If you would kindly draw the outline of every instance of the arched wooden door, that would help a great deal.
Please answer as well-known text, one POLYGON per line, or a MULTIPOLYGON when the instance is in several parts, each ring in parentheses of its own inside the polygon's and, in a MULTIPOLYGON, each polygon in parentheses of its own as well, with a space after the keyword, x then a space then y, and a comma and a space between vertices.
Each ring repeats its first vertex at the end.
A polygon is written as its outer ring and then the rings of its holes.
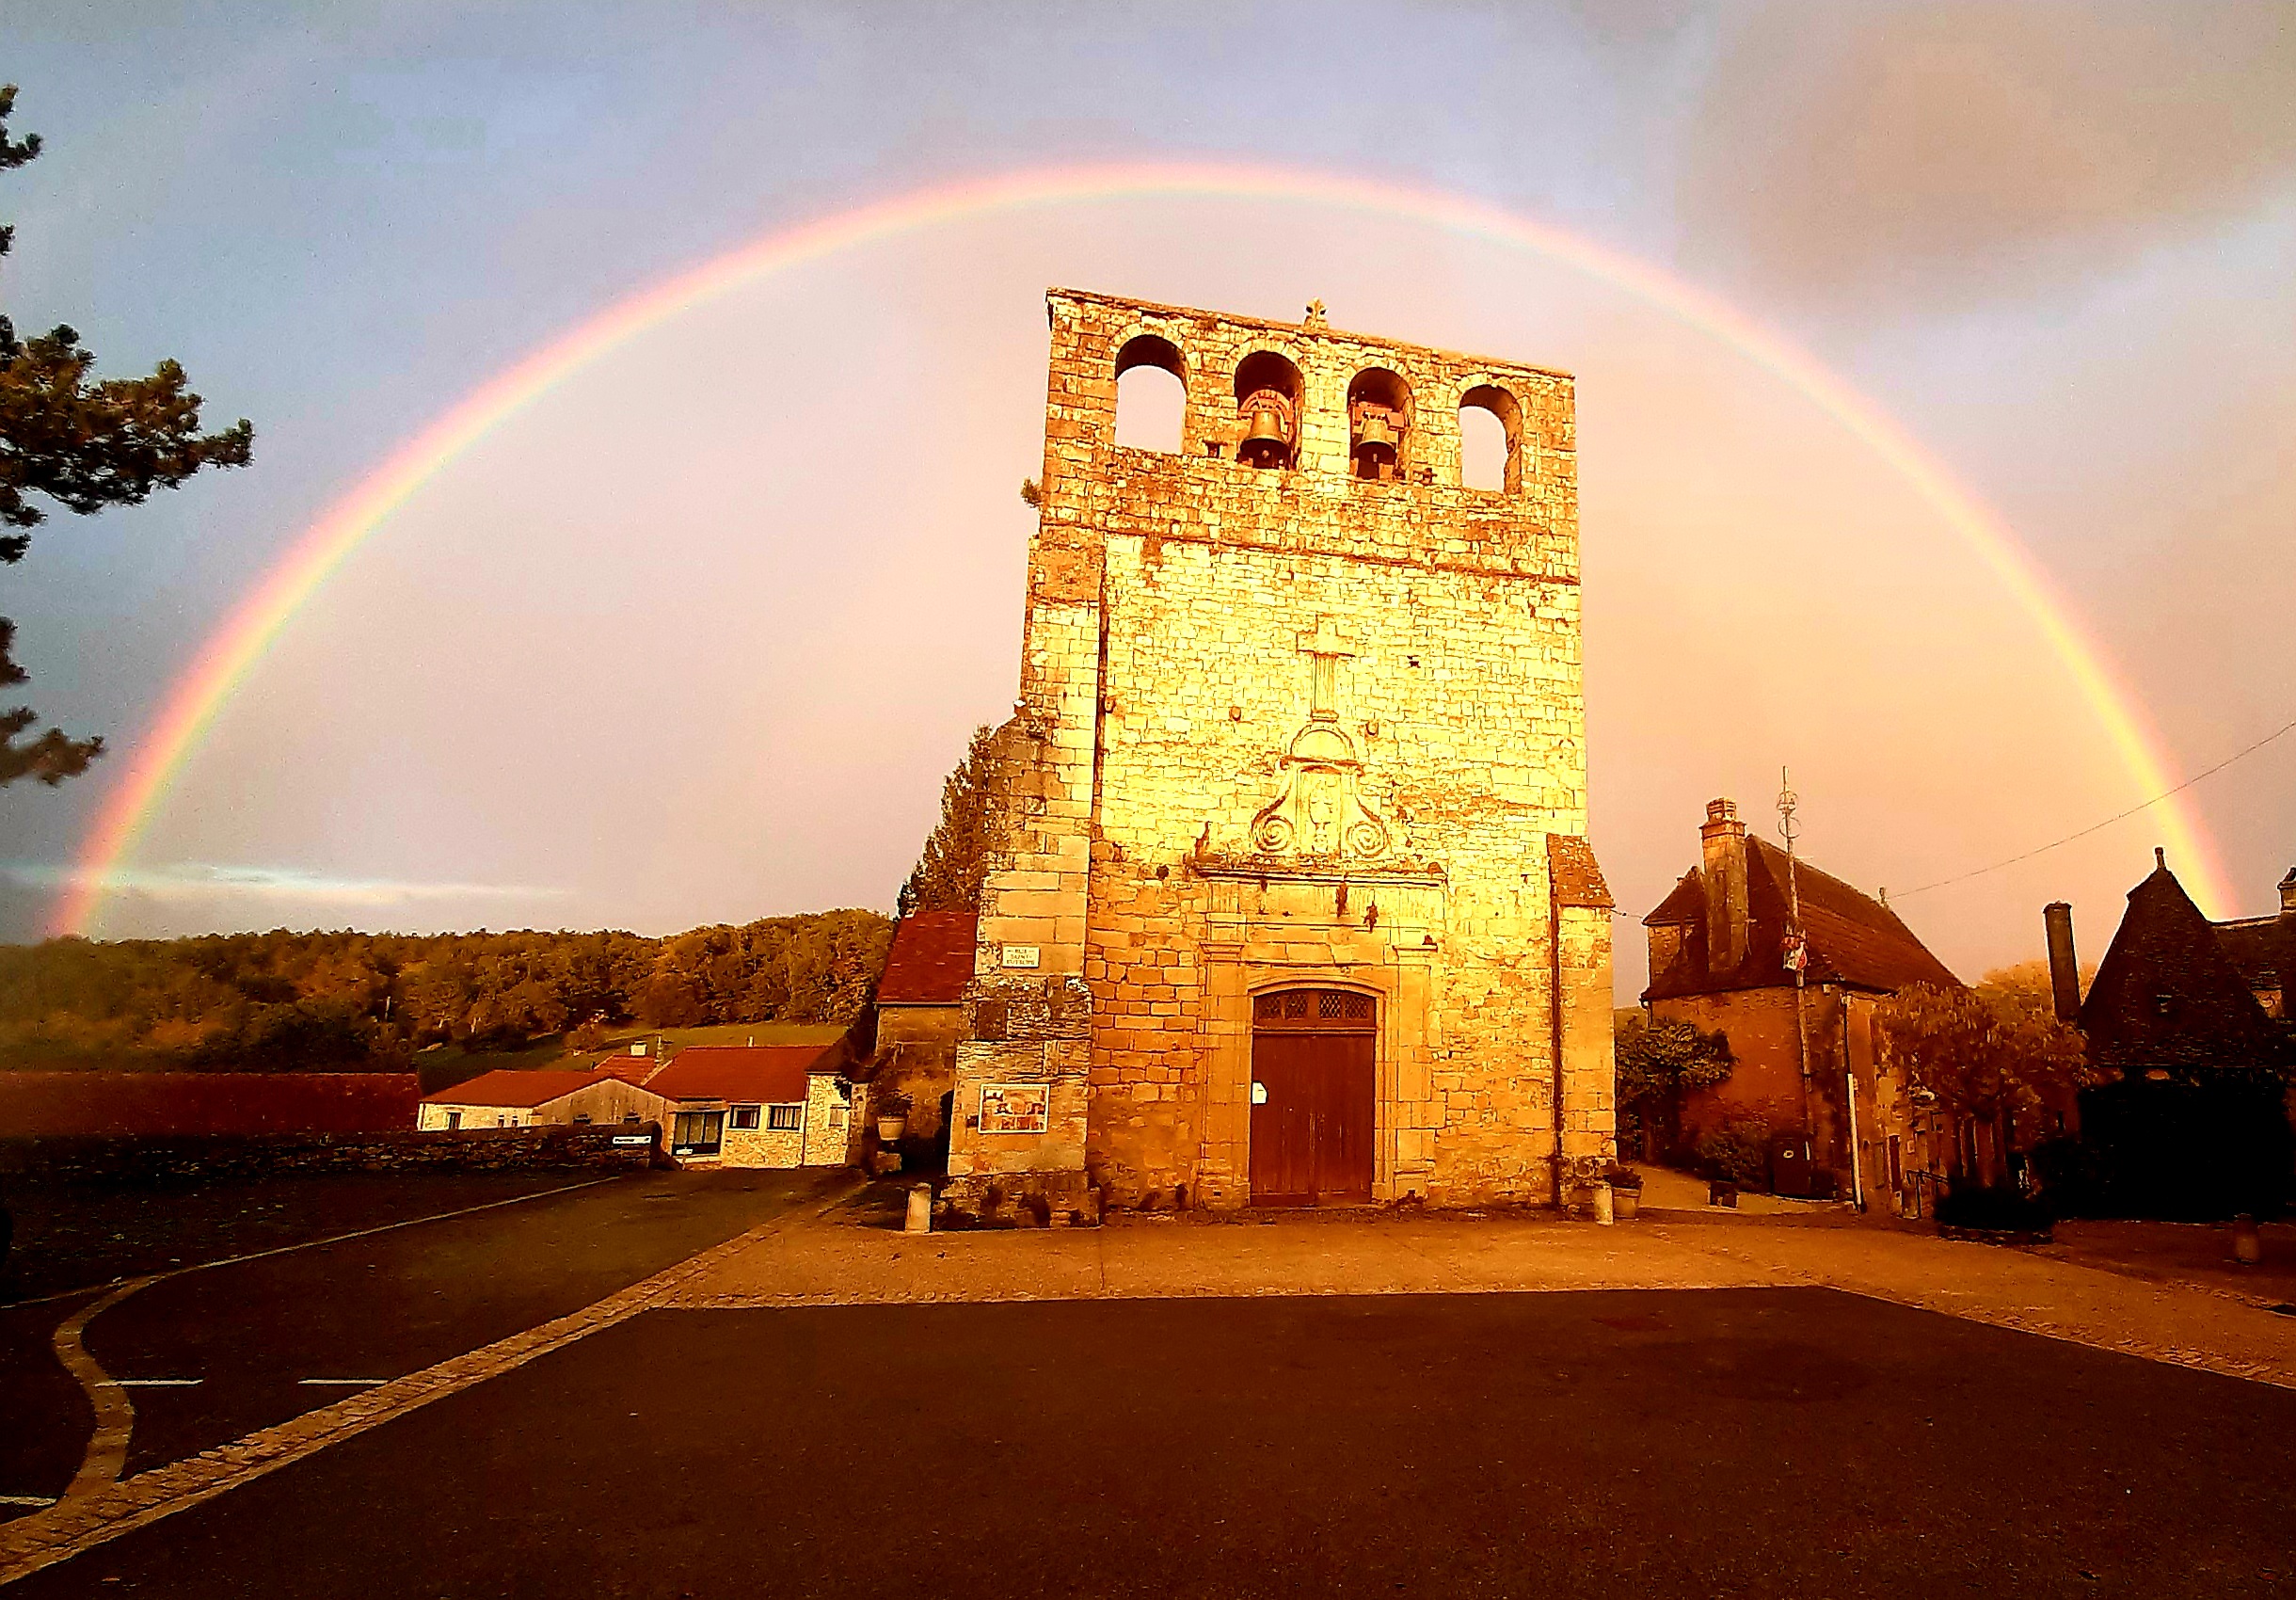
POLYGON ((1254 1000, 1250 1168, 1252 1203, 1269 1206, 1308 1206, 1330 1201, 1370 1200, 1375 1161, 1377 1007, 1372 996, 1333 988, 1299 988, 1262 993, 1254 1000))

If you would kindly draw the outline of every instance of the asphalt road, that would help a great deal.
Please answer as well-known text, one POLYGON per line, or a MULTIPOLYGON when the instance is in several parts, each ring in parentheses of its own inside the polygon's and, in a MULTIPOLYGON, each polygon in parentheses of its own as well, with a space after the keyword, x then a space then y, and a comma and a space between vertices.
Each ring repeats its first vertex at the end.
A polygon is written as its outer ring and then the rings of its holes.
MULTIPOLYGON (((575 1310, 775 1215, 821 1185, 818 1176, 743 1172, 640 1175, 587 1183, 580 1175, 555 1175, 559 1192, 251 1259, 175 1272, 122 1300, 88 1324, 84 1346, 111 1379, 127 1382, 136 1415, 125 1469, 130 1475, 210 1448, 575 1310)), ((58 1495, 78 1467, 94 1418, 85 1392, 54 1357, 56 1327, 96 1296, 92 1290, 0 1312, 0 1496, 31 1502, 58 1495)), ((424 1179, 408 1177, 391 1214, 419 1216, 424 1179)), ((433 1208, 474 1203, 453 1184, 431 1193, 433 1208)), ((0 1514, 22 1514, 30 1504, 0 1504, 0 1514)), ((304 1219, 316 1225, 332 1214, 321 1207, 304 1219)))
POLYGON ((2287 1593, 2296 1589, 2296 1395, 1818 1289, 896 1306, 646 1314, 26 1579, 9 1599, 74 1595, 969 1596, 1567 1595, 1590 1597, 2287 1593))

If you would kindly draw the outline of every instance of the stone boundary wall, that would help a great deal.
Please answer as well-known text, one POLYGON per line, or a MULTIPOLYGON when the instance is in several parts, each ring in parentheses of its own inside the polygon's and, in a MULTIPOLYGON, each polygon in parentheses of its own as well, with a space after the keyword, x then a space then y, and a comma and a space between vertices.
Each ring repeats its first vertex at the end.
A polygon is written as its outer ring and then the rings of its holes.
POLYGON ((636 1128, 552 1126, 446 1132, 404 1130, 382 1133, 142 1138, 59 1137, 0 1140, 0 1175, 52 1180, 143 1181, 424 1172, 547 1171, 622 1172, 645 1170, 661 1160, 659 1125, 648 1123, 636 1128), (644 1144, 617 1144, 614 1140, 637 1132, 646 1137, 644 1144))

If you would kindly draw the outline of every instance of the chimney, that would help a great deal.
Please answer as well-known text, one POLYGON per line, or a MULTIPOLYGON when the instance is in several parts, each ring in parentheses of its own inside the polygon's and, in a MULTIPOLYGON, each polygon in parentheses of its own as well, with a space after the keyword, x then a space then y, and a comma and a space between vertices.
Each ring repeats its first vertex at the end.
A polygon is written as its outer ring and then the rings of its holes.
POLYGON ((1708 802, 1706 822, 1701 828, 1702 868, 1707 905, 1707 961, 1710 973, 1734 970, 1746 959, 1749 939, 1746 825, 1737 819, 1734 802, 1725 797, 1708 802))
POLYGON ((2280 917, 2285 920, 2296 920, 2296 867, 2292 867, 2279 884, 2280 906, 2280 917))
POLYGON ((2049 962, 2055 1014, 2059 1020, 2069 1023, 2077 1018, 2081 1001, 2072 924, 2072 909, 2066 902, 2050 903, 2044 910, 2049 962))

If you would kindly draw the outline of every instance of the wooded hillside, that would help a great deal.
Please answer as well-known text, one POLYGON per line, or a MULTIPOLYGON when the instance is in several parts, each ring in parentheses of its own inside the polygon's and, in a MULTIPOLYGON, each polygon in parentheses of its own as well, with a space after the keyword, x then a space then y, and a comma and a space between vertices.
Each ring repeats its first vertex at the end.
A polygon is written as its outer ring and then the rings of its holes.
POLYGON ((883 967, 892 922, 870 910, 836 910, 650 938, 624 933, 508 932, 423 936, 352 933, 275 933, 109 942, 67 938, 0 949, 0 1067, 104 1066, 253 1069, 402 1067, 416 1051, 438 1042, 497 1049, 596 1023, 667 1028, 739 1022, 846 1022, 859 1011, 883 967))

